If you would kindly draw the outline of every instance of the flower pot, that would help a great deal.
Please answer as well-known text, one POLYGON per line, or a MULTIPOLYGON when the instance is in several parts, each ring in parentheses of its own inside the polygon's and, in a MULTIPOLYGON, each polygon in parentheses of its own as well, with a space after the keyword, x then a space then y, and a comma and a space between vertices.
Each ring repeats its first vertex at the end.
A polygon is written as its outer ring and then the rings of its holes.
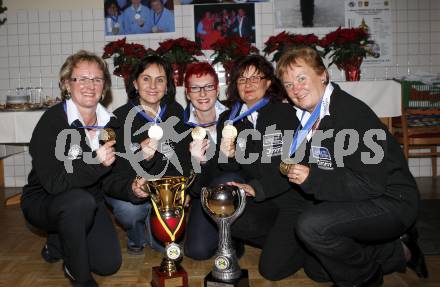
POLYGON ((171 63, 173 73, 173 77, 175 86, 182 86, 183 84, 184 79, 184 75, 186 68, 186 64, 177 63, 173 63, 172 65, 171 63))
POLYGON ((348 61, 337 66, 339 67, 339 68, 344 70, 346 79, 346 81, 359 81, 360 79, 360 67, 362 63, 363 59, 363 57, 355 57, 348 61))

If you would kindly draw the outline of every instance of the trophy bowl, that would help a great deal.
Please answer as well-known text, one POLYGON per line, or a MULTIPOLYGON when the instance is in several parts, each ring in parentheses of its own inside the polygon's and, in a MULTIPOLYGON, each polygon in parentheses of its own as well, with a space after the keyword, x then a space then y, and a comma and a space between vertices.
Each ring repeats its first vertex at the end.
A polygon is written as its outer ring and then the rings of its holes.
POLYGON ((246 202, 246 196, 244 190, 235 186, 225 185, 220 185, 212 187, 202 187, 201 200, 203 208, 213 220, 217 223, 219 232, 219 241, 217 251, 215 257, 213 269, 205 278, 204 283, 204 287, 215 286, 221 287, 224 286, 236 286, 245 287, 249 286, 248 271, 240 268, 234 247, 233 248, 230 228, 231 224, 241 215, 244 210, 246 202))
POLYGON ((224 185, 220 185, 215 188, 210 189, 206 196, 204 204, 208 210, 210 214, 222 218, 228 217, 234 214, 237 209, 239 205, 238 189, 234 186, 224 185))
POLYGON ((195 179, 195 173, 191 173, 190 177, 180 176, 166 176, 159 179, 155 179, 147 180, 144 184, 143 189, 150 193, 152 205, 155 212, 151 217, 151 229, 154 236, 159 240, 165 244, 166 255, 163 259, 161 265, 153 267, 152 281, 151 283, 153 287, 163 287, 172 284, 179 284, 177 286, 188 286, 188 280, 186 271, 176 263, 182 256, 182 251, 180 246, 174 242, 183 234, 185 223, 185 212, 184 208, 185 192, 195 179))

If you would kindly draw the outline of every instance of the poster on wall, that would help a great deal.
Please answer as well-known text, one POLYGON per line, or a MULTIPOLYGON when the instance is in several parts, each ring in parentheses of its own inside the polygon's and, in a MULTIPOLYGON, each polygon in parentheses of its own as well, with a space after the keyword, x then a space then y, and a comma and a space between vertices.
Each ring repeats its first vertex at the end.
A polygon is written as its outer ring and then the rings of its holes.
POLYGON ((183 5, 190 4, 222 4, 235 3, 240 4, 249 3, 268 2, 270 2, 270 0, 175 0, 175 4, 179 4, 183 5))
POLYGON ((105 36, 115 36, 139 34, 161 33, 174 32, 175 30, 174 5, 173 0, 104 0, 105 30, 105 36))
POLYGON ((212 44, 223 37, 235 35, 248 38, 250 42, 255 43, 255 9, 254 4, 248 3, 246 4, 227 4, 205 5, 198 5, 194 6, 194 18, 195 36, 196 42, 200 44, 203 50, 209 50, 212 44))
POLYGON ((275 26, 278 29, 312 27, 337 27, 345 25, 344 0, 284 0, 274 0, 275 26))
POLYGON ((362 1, 346 0, 346 27, 359 27, 361 24, 367 27, 371 37, 375 42, 372 48, 374 53, 379 56, 377 58, 369 57, 365 58, 363 63, 376 65, 381 64, 390 64, 392 60, 392 33, 391 10, 391 5, 390 1, 385 0, 368 0, 362 1))

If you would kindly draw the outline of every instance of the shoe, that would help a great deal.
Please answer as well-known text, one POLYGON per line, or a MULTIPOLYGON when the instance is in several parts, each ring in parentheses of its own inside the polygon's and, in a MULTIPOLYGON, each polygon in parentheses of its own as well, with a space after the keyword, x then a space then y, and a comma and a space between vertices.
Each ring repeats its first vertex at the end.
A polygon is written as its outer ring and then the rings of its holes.
POLYGON ((137 246, 127 245, 127 253, 131 255, 143 255, 144 253, 143 251, 144 247, 140 246, 142 247, 137 246))
POLYGON ((407 263, 407 267, 411 269, 416 273, 419 278, 428 278, 429 275, 424 255, 417 243, 417 239, 418 235, 416 231, 412 232, 409 232, 400 237, 401 242, 408 248, 411 253, 411 259, 407 263))
POLYGON ((381 268, 377 268, 379 269, 370 277, 366 279, 366 281, 357 286, 360 287, 379 287, 383 285, 383 273, 381 268))
POLYGON ((41 255, 44 260, 49 263, 54 263, 58 261, 62 258, 54 254, 53 253, 52 251, 51 253, 47 244, 45 244, 42 249, 41 251, 41 255))
POLYGON ((86 282, 82 283, 76 281, 76 280, 68 269, 66 265, 64 264, 63 263, 63 268, 65 277, 68 278, 71 283, 72 286, 75 287, 99 287, 99 286, 96 281, 92 278, 92 279, 86 282))

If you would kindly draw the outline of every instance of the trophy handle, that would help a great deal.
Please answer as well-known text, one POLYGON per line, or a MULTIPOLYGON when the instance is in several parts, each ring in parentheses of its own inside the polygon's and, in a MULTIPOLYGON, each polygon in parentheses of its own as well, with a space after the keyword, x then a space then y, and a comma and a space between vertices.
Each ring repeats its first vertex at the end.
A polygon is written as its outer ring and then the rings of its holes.
POLYGON ((207 203, 208 196, 208 192, 209 192, 207 187, 202 187, 201 192, 201 196, 202 206, 206 213, 218 224, 219 224, 220 220, 208 207, 208 201, 207 203))
POLYGON ((186 182, 186 187, 189 187, 194 181, 196 177, 196 173, 192 170, 191 170, 190 174, 186 182))
POLYGON ((231 223, 235 221, 243 212, 246 205, 246 194, 244 190, 245 189, 239 188, 239 205, 236 211, 231 216, 227 217, 226 218, 230 220, 231 223))

